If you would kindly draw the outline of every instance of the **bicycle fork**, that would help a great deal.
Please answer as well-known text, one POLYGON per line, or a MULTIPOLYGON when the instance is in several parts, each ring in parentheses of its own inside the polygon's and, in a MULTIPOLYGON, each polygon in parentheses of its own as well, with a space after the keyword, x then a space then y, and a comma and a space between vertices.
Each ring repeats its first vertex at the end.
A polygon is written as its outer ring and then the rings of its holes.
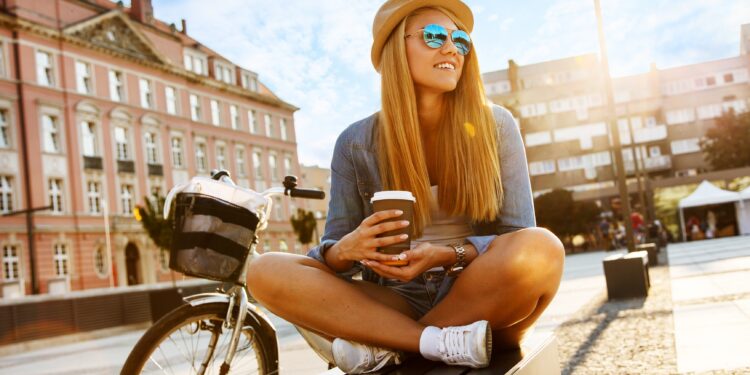
POLYGON ((243 329, 243 325, 247 314, 248 302, 248 296, 243 286, 233 286, 227 294, 230 295, 226 317, 224 322, 225 327, 219 326, 214 328, 205 357, 198 372, 201 375, 205 374, 208 365, 213 357, 220 333, 223 327, 227 329, 231 327, 232 319, 234 316, 233 312, 239 298, 239 304, 238 313, 236 317, 225 359, 220 368, 220 374, 225 375, 229 373, 230 367, 239 341, 239 337, 243 329))

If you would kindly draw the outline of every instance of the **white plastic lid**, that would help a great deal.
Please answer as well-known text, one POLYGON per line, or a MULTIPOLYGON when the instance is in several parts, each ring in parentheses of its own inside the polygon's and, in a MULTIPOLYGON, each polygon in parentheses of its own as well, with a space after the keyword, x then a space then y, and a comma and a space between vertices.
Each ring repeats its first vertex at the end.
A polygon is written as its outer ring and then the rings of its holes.
POLYGON ((382 200, 396 199, 401 200, 410 200, 414 202, 417 200, 410 191, 381 191, 375 193, 371 200, 371 204, 375 201, 382 200))

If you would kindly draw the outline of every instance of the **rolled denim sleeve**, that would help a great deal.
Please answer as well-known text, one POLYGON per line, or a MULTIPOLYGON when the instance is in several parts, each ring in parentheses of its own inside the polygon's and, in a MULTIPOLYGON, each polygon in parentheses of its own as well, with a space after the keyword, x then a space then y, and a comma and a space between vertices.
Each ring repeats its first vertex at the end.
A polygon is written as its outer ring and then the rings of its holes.
POLYGON ((501 180, 503 191, 503 203, 499 217, 496 221, 494 229, 495 235, 470 236, 466 239, 477 249, 479 255, 484 254, 496 236, 529 227, 536 226, 531 186, 526 154, 519 126, 508 110, 499 106, 493 106, 493 113, 498 126, 498 151, 500 160, 501 180))
MULTIPOLYGON (((306 255, 325 264, 325 252, 339 241, 343 237, 357 228, 364 218, 364 210, 357 186, 354 168, 351 155, 351 151, 348 145, 347 136, 348 132, 344 131, 337 139, 331 163, 331 185, 330 198, 324 234, 319 245, 310 249, 306 255)), ((347 271, 339 274, 343 276, 350 277, 361 271, 361 265, 355 262, 354 267, 347 271)))

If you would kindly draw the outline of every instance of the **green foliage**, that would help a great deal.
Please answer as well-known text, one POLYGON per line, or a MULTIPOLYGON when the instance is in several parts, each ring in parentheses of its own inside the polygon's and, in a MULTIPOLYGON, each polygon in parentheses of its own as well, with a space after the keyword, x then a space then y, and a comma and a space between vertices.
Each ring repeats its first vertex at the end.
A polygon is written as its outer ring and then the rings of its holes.
POLYGON ((704 137, 700 142, 700 146, 704 154, 704 158, 715 170, 745 167, 750 166, 750 124, 750 112, 736 114, 731 110, 716 120, 716 125, 708 129, 704 137))
POLYGON ((538 226, 547 228, 561 238, 578 234, 589 232, 596 224, 601 211, 599 207, 593 202, 578 202, 573 200, 572 192, 562 189, 554 189, 553 191, 539 196, 534 201, 537 224, 538 226))
POLYGON ((156 194, 150 198, 144 197, 145 206, 137 206, 141 216, 141 224, 155 244, 160 248, 169 251, 171 246, 173 227, 173 216, 171 215, 165 220, 162 215, 166 197, 156 194))
POLYGON ((290 221, 300 243, 307 244, 313 242, 313 236, 317 223, 313 213, 300 208, 298 208, 296 214, 291 217, 290 221))

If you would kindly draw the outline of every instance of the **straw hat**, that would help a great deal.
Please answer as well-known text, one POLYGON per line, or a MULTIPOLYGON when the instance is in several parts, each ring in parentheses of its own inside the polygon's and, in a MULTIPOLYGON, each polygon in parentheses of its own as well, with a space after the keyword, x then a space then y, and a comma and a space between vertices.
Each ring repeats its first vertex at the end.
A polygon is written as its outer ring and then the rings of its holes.
POLYGON ((376 14, 373 24, 373 34, 374 40, 371 51, 371 58, 375 69, 379 71, 378 67, 380 63, 382 49, 386 41, 395 27, 408 15, 414 10, 425 7, 441 7, 446 9, 455 15, 467 28, 466 32, 472 32, 474 20, 472 12, 466 4, 459 0, 387 0, 380 8, 376 14))

